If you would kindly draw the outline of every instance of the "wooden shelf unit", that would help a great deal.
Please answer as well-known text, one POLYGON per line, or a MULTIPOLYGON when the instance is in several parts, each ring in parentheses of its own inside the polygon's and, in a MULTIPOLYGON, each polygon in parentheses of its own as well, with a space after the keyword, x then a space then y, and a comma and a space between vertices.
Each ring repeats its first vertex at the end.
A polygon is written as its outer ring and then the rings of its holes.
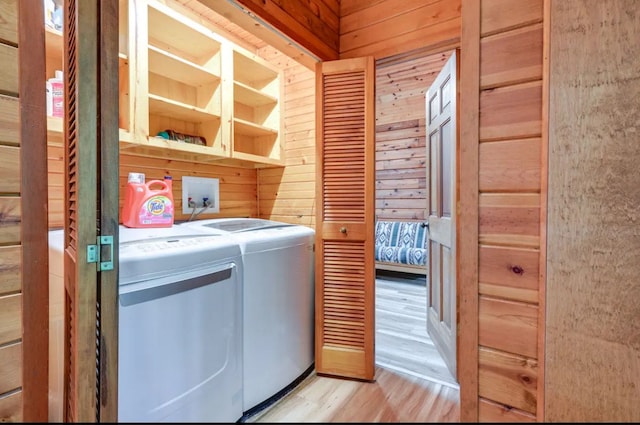
POLYGON ((281 144, 282 124, 281 126, 280 103, 282 96, 282 78, 279 70, 258 56, 238 47, 233 50, 233 131, 232 157, 255 161, 260 161, 271 165, 283 163, 283 148, 281 144))
MULTIPOLYGON (((119 34, 119 78, 120 84, 119 117, 121 150, 151 157, 176 158, 197 162, 210 162, 253 168, 284 166, 282 120, 280 109, 283 97, 282 71, 262 58, 222 37, 201 21, 196 22, 168 6, 161 0, 119 0, 120 13, 119 34), (206 141, 205 146, 163 139, 156 135, 167 130, 203 137, 206 141), (136 16, 136 22, 129 22, 129 16, 136 16)), ((46 27, 47 78, 53 77, 56 69, 63 69, 63 35, 59 32, 46 27)), ((63 129, 61 118, 48 117, 49 136, 61 141, 63 129)))
POLYGON ((191 21, 160 2, 149 0, 147 4, 148 32, 148 44, 143 50, 147 53, 148 79, 148 145, 190 151, 191 147, 179 142, 172 148, 153 140, 160 132, 171 130, 204 138, 209 149, 200 152, 204 155, 224 155, 226 144, 222 137, 221 122, 222 101, 221 88, 221 48, 223 41, 214 33, 195 22, 191 21))

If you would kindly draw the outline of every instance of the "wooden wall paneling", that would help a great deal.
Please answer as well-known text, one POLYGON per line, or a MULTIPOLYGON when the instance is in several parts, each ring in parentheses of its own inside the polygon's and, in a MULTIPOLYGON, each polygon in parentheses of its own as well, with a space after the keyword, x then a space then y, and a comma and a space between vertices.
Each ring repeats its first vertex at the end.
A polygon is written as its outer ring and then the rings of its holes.
POLYGON ((533 358, 537 356, 537 329, 538 310, 535 305, 495 298, 482 295, 479 299, 479 342, 481 346, 488 347, 533 358))
POLYGON ((481 143, 479 149, 480 160, 479 185, 481 192, 538 192, 540 188, 541 170, 540 152, 541 142, 540 138, 524 139, 481 143))
MULTIPOLYGON (((544 308, 539 304, 544 285, 541 262, 545 232, 542 224, 547 211, 541 191, 544 179, 543 135, 544 39, 543 0, 481 0, 480 34, 480 114, 479 181, 480 199, 479 203, 480 249, 479 261, 480 285, 480 345, 495 347, 495 358, 508 358, 517 352, 536 362, 535 379, 542 381, 542 363, 539 359, 543 344, 544 308)), ((499 387, 508 376, 509 369, 499 369, 488 375, 481 364, 480 382, 482 402, 479 411, 481 422, 494 420, 515 407, 528 412, 522 420, 538 419, 538 396, 543 396, 543 385, 535 386, 532 396, 528 377, 521 382, 511 381, 516 390, 501 392, 499 387), (526 404, 522 405, 522 391, 526 392, 526 404), (501 410, 495 403, 503 405, 501 410)))
POLYGON ((545 360, 545 392, 544 422, 640 422, 640 387, 637 382, 640 371, 640 244, 638 239, 640 218, 640 152, 638 140, 638 114, 640 54, 640 13, 637 2, 631 0, 583 1, 551 1, 550 46, 548 205, 545 360))
MULTIPOLYGON (((508 407, 517 409, 534 415, 536 411, 536 399, 538 380, 537 364, 536 360, 487 348, 481 347, 479 351, 479 394, 482 399, 492 400, 508 407)), ((481 415, 480 420, 485 421, 489 419, 481 415)))
POLYGON ((14 45, 18 45, 18 4, 19 0, 6 0, 0 3, 0 41, 7 44, 14 45))
POLYGON ((426 170, 427 158, 425 134, 425 92, 433 81, 452 52, 451 51, 423 56, 417 55, 407 59, 403 54, 395 58, 387 58, 376 66, 376 213, 377 219, 404 220, 424 220, 426 216, 426 170))
POLYGON ((480 104, 480 139, 486 141, 539 136, 541 132, 542 100, 542 85, 540 81, 526 83, 498 88, 491 90, 482 90, 480 104))
POLYGON ((284 96, 283 119, 285 131, 285 167, 258 170, 258 216, 261 218, 306 225, 314 228, 316 209, 316 150, 315 146, 316 110, 315 73, 298 63, 281 59, 282 53, 272 52, 269 60, 288 64, 284 71, 284 96))
POLYGON ((21 222, 22 218, 21 205, 21 198, 17 196, 8 196, 0 196, 0 211, 3 211, 0 215, 0 244, 7 245, 13 244, 18 245, 21 239, 21 222))
POLYGON ((480 243, 485 244, 509 245, 525 247, 538 248, 539 244, 539 232, 540 198, 539 194, 504 194, 500 193, 492 194, 480 194, 479 223, 480 243))
MULTIPOLYGON (((364 25, 369 26, 383 22, 393 18, 400 18, 409 14, 422 14, 421 9, 428 5, 442 8, 441 1, 413 2, 408 3, 384 0, 377 2, 369 2, 365 5, 361 5, 357 11, 352 5, 350 10, 342 6, 342 13, 340 17, 340 25, 341 33, 344 34, 360 29, 364 25)), ((342 4, 357 3, 353 1, 343 1, 342 4)))
POLYGON ((483 418, 483 421, 493 423, 517 423, 536 422, 536 417, 530 413, 517 409, 505 406, 486 399, 480 399, 479 404, 479 416, 483 418))
POLYGON ((0 398, 0 416, 7 422, 23 422, 22 408, 23 401, 22 392, 16 392, 0 398))
POLYGON ((19 74, 18 65, 18 48, 12 45, 0 43, 0 61, 3 65, 0 69, 0 93, 4 93, 13 95, 17 95, 19 89, 18 72, 19 74))
MULTIPOLYGON (((0 345, 19 340, 22 338, 22 324, 23 326, 22 313, 23 309, 22 307, 23 297, 21 293, 15 293, 0 297, 0 345)), ((5 391, 0 391, 0 393, 6 392, 6 388, 5 391)), ((12 388, 17 388, 19 385, 12 388)))
POLYGON ((481 42, 481 88, 483 89, 495 87, 501 85, 515 84, 530 81, 542 79, 542 63, 543 27, 540 23, 506 32, 499 33, 493 36, 484 37, 481 42))
POLYGON ((447 46, 442 50, 451 50, 459 45, 460 37, 460 1, 440 1, 423 2, 418 8, 415 2, 399 2, 388 1, 370 4, 368 8, 357 7, 357 8, 342 7, 340 34, 340 58, 350 58, 371 55, 377 58, 389 57, 399 53, 410 51, 426 45, 433 46, 447 46), (390 12, 385 16, 383 12, 385 9, 390 12), (346 13, 349 9, 353 13, 346 13))
MULTIPOLYGON (((22 382, 23 354, 22 343, 17 342, 11 344, 3 345, 0 349, 0 394, 3 394, 20 387, 22 382)), ((6 421, 6 417, 2 417, 4 422, 6 421)), ((17 294, 15 297, 20 298, 17 294)), ((20 410, 22 410, 22 406, 20 406, 20 410)))
POLYGON ((22 267, 21 246, 0 246, 0 295, 9 293, 18 292, 21 290, 22 277, 21 274, 22 267))
POLYGON ((3 130, 0 134, 0 144, 7 145, 17 146, 20 142, 19 130, 20 126, 19 115, 19 102, 18 98, 12 96, 8 96, 0 94, 0 127, 3 130))
MULTIPOLYGON (((528 358, 487 348, 480 348, 479 364, 480 386, 479 392, 481 399, 492 400, 502 404, 510 409, 515 409, 534 415, 536 407, 536 394, 538 382, 537 378, 538 374, 536 361, 528 358)), ((482 423, 489 418, 480 417, 482 423)))
POLYGON ((250 168, 230 167, 160 158, 142 157, 121 152, 120 159, 120 195, 119 207, 121 211, 124 202, 123 195, 129 172, 140 172, 145 173, 146 180, 158 179, 162 180, 165 175, 171 175, 173 179, 173 193, 176 213, 175 220, 188 220, 192 214, 182 214, 182 176, 189 176, 215 178, 219 178, 220 200, 220 212, 215 214, 204 213, 198 218, 229 217, 256 217, 258 213, 257 188, 257 170, 250 168))
POLYGON ((481 17, 481 35, 486 36, 501 31, 506 31, 523 26, 541 22, 543 18, 543 0, 482 0, 481 17))
POLYGON ((333 60, 338 58, 338 30, 330 29, 335 22, 335 17, 328 17, 329 14, 334 14, 337 7, 333 0, 329 2, 322 1, 329 8, 323 8, 322 17, 317 14, 320 8, 316 8, 316 2, 291 2, 244 0, 225 1, 211 0, 196 0, 201 4, 220 15, 226 17, 239 27, 281 51, 309 69, 313 70, 318 60, 333 60), (314 18, 314 27, 310 29, 306 22, 304 15, 312 15, 319 18, 314 18), (302 7, 304 12, 303 16, 293 8, 302 7), (261 18, 258 22, 253 15, 261 18), (246 8, 252 13, 246 13, 246 8))
POLYGON ((21 164, 20 160, 21 156, 20 147, 6 146, 0 145, 0 157, 2 160, 0 163, 0 193, 11 193, 16 194, 20 192, 20 179, 21 164))
POLYGON ((479 252, 479 293, 483 295, 502 297, 513 300, 532 303, 538 302, 539 296, 539 259, 540 251, 537 249, 481 245, 479 252))

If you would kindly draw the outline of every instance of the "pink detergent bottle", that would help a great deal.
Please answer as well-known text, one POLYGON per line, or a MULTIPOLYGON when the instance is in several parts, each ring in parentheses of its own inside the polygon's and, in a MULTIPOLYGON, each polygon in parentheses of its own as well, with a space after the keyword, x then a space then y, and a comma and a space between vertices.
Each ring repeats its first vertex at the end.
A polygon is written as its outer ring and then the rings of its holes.
POLYGON ((150 228, 171 227, 174 222, 174 202, 172 192, 172 180, 171 176, 165 176, 165 180, 152 180, 145 183, 143 174, 135 173, 130 173, 128 182, 124 198, 124 203, 122 211, 122 224, 127 227, 134 228, 150 228))

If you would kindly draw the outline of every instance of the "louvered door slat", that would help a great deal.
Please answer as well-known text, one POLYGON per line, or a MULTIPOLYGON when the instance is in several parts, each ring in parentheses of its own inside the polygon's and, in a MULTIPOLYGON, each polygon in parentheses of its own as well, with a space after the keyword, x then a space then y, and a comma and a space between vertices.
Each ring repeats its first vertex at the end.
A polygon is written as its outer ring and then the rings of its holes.
POLYGON ((374 69, 372 57, 320 63, 317 72, 317 156, 318 205, 316 239, 316 370, 320 374, 371 380, 374 376, 374 287, 375 275, 373 258, 374 210, 374 69))

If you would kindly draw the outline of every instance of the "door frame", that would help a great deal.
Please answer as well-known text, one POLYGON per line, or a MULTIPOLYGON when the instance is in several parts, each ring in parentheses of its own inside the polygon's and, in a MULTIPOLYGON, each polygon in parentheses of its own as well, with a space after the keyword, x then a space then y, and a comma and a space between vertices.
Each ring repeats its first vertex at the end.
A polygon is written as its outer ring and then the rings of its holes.
POLYGON ((459 119, 458 186, 457 261, 458 321, 458 353, 465 353, 459 357, 457 374, 460 388, 460 422, 478 422, 479 406, 478 327, 479 323, 478 306, 479 206, 479 131, 480 57, 480 0, 463 2, 461 10, 460 76, 459 119))

